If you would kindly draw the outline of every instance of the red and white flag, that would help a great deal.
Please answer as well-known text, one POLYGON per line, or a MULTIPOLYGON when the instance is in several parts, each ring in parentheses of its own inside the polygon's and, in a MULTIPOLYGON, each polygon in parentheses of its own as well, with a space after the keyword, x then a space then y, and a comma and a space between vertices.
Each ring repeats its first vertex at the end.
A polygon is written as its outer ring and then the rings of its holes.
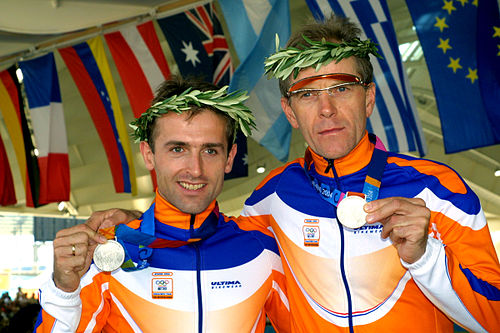
POLYGON ((138 117, 150 106, 156 90, 161 83, 170 77, 170 71, 165 57, 162 50, 152 20, 136 26, 128 26, 115 32, 108 33, 104 35, 107 44, 114 60, 126 92, 135 117, 138 117))

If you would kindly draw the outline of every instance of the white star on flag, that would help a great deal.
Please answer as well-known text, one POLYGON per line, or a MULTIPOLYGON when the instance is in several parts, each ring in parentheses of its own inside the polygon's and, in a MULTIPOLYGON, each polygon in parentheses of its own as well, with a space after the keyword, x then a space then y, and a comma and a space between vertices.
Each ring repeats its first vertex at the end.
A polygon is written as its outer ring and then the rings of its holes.
POLYGON ((190 41, 187 45, 185 41, 182 41, 183 46, 185 47, 180 50, 185 54, 186 54, 186 58, 185 60, 186 62, 191 61, 193 67, 196 67, 196 62, 200 63, 201 62, 198 58, 197 55, 199 51, 194 49, 191 42, 190 41))

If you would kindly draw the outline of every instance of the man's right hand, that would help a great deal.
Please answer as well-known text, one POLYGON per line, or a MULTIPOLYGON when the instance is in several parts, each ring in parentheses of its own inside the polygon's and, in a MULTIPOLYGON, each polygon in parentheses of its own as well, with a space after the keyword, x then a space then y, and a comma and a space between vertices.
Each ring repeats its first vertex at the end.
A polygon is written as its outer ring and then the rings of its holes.
POLYGON ((57 234, 53 242, 54 250, 54 275, 53 277, 55 285, 60 289, 66 292, 73 292, 78 288, 81 278, 90 266, 95 248, 100 243, 104 243, 107 241, 105 237, 89 227, 87 224, 81 224, 73 227, 61 230, 57 234))
POLYGON ((57 233, 53 243, 54 249, 54 283, 60 289, 66 292, 73 292, 78 288, 81 278, 89 268, 92 262, 93 254, 96 247, 99 243, 104 243, 107 241, 105 237, 97 232, 100 229, 111 227, 118 224, 129 222, 140 217, 142 213, 137 211, 118 209, 111 209, 107 210, 94 212, 84 224, 77 225, 73 227, 61 230, 57 233))

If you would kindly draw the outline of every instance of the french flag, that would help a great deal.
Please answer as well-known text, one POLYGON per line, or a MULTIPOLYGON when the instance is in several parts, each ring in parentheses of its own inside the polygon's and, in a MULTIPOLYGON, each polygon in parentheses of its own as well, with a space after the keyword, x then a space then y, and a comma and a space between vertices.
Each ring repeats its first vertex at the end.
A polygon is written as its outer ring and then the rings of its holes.
POLYGON ((40 176, 40 189, 38 203, 41 205, 53 202, 69 201, 70 193, 70 177, 67 138, 62 104, 59 83, 53 53, 50 53, 40 57, 19 63, 23 76, 23 80, 31 116, 31 120, 38 152, 38 161, 40 176))

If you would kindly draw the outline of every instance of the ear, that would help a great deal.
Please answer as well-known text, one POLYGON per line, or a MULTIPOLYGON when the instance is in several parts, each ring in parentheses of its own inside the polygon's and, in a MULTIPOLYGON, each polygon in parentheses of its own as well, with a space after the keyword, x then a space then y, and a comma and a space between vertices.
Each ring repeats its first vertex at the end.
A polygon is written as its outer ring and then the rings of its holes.
POLYGON ((366 90, 365 104, 366 110, 366 118, 370 117, 373 112, 373 111, 375 104, 376 87, 374 82, 372 82, 366 90))
POLYGON ((154 154, 151 149, 150 145, 146 142, 141 140, 140 145, 140 150, 144 160, 146 168, 150 171, 154 170, 155 165, 154 160, 154 154))
POLYGON ((285 112, 286 117, 293 128, 297 129, 299 127, 298 124, 297 120, 293 111, 289 103, 289 99, 284 97, 282 97, 281 100, 281 104, 284 114, 285 112))
POLYGON ((229 153, 228 156, 224 170, 225 173, 229 173, 232 169, 235 156, 237 152, 237 144, 233 144, 229 153))

